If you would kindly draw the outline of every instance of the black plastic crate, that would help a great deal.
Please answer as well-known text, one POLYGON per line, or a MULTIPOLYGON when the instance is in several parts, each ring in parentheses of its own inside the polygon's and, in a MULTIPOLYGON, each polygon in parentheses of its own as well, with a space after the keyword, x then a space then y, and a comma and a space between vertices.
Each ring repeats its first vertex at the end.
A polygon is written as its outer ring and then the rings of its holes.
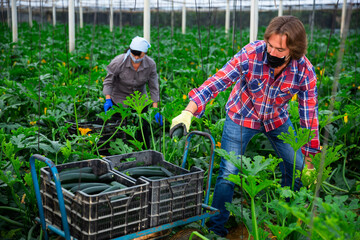
POLYGON ((153 180, 145 177, 141 177, 138 179, 144 179, 150 183, 149 206, 149 228, 199 215, 201 214, 201 207, 203 200, 203 186, 204 172, 202 169, 193 166, 190 171, 175 165, 164 160, 162 153, 156 151, 148 150, 146 151, 136 152, 132 153, 105 157, 104 159, 110 162, 113 169, 120 172, 132 167, 141 166, 160 165, 171 172, 175 175, 166 179, 153 180))
MULTIPOLYGON (((105 125, 98 143, 98 146, 100 146, 110 138, 117 129, 116 129, 119 125, 121 122, 121 120, 108 120, 105 125)), ((88 128, 92 130, 88 134, 95 133, 100 133, 103 125, 103 119, 98 119, 100 120, 90 121, 79 120, 78 125, 79 128, 88 128)), ((120 130, 118 130, 114 137, 106 144, 100 149, 99 148, 99 153, 103 155, 109 155, 110 143, 111 141, 115 141, 115 139, 119 138, 123 140, 126 144, 126 133, 120 130)), ((72 120, 65 121, 65 123, 67 123, 71 124, 71 125, 68 129, 69 134, 77 134, 76 122, 72 120)))
MULTIPOLYGON (((67 168, 82 167, 92 167, 93 171, 96 175, 101 175, 108 172, 114 172, 115 177, 115 181, 127 186, 126 188, 107 193, 93 195, 89 195, 80 191, 74 194, 63 188, 62 189, 67 217, 70 229, 70 234, 77 239, 85 239, 89 240, 96 239, 108 239, 147 229, 149 225, 148 216, 148 205, 149 183, 142 179, 135 181, 120 173, 115 172, 111 170, 108 162, 100 159, 88 160, 60 165, 56 166, 59 172, 67 168), (127 197, 118 199, 112 198, 121 195, 127 195, 127 197)), ((41 193, 44 210, 45 218, 47 222, 57 227, 62 229, 61 215, 57 195, 55 184, 52 180, 51 172, 48 166, 41 169, 41 193)))

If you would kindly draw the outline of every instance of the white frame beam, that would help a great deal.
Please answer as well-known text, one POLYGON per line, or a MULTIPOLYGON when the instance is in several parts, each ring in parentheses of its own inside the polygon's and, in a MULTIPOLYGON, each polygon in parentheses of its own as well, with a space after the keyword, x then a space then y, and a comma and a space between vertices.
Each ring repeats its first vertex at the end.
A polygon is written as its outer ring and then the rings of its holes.
POLYGON ((256 0, 251 0, 250 18, 250 42, 257 40, 258 24, 258 1, 256 0))
POLYGON ((69 52, 71 52, 75 50, 75 13, 74 0, 69 0, 68 3, 69 4, 68 11, 69 29, 69 52))
POLYGON ((150 0, 144 0, 144 8, 143 17, 143 28, 144 36, 143 36, 150 44, 150 19, 151 21, 150 14, 150 0))
POLYGON ((11 9, 12 25, 12 38, 14 43, 17 42, 18 42, 18 34, 17 17, 17 11, 16 0, 11 0, 11 9))
POLYGON ((186 32, 186 1, 184 0, 184 2, 182 8, 182 34, 185 34, 186 32))

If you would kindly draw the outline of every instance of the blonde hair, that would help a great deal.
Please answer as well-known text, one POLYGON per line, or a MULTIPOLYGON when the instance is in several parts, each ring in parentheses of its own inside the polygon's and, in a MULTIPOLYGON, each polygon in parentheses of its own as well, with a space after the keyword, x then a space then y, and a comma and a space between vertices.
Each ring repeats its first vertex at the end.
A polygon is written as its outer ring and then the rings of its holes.
POLYGON ((290 56, 297 60, 306 54, 307 46, 307 39, 305 29, 301 21, 297 18, 293 16, 280 16, 272 19, 265 31, 264 38, 267 42, 271 35, 276 34, 283 35, 287 36, 286 40, 286 44, 290 51, 290 56))

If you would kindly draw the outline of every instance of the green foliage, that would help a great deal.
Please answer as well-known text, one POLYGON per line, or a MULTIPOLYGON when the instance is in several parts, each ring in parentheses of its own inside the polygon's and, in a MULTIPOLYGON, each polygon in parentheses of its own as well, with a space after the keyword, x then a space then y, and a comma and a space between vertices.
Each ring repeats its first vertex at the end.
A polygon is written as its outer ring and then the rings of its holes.
MULTIPOLYGON (((185 138, 169 138, 168 131, 171 120, 181 112, 188 102, 188 92, 203 83, 209 75, 216 73, 248 40, 248 30, 243 32, 240 41, 232 42, 224 36, 223 32, 211 27, 211 37, 201 39, 202 48, 199 48, 198 28, 188 28, 186 34, 182 34, 180 29, 161 28, 151 33, 155 40, 148 54, 156 62, 161 96, 160 111, 165 120, 160 135, 152 116, 157 112, 150 108, 148 113, 142 114, 144 107, 152 103, 137 93, 129 101, 131 108, 116 107, 105 114, 103 108, 102 82, 106 74, 106 67, 112 59, 126 48, 131 37, 142 34, 141 28, 129 27, 110 35, 107 26, 96 26, 97 37, 92 41, 93 26, 87 25, 76 33, 76 50, 73 54, 66 51, 67 40, 64 36, 64 26, 41 25, 41 35, 37 34, 39 27, 36 22, 31 30, 26 24, 19 26, 19 43, 11 43, 11 33, 6 25, 0 26, 1 37, 0 42, 0 143, 0 204, 26 212, 26 214, 14 214, 12 210, 0 209, 0 216, 6 217, 0 223, 1 239, 23 239, 34 225, 33 220, 38 214, 36 206, 28 160, 33 153, 41 153, 58 164, 94 158, 101 158, 99 141, 106 130, 105 125, 112 121, 114 114, 121 115, 122 120, 130 118, 132 109, 138 114, 138 120, 125 126, 119 124, 114 132, 122 131, 127 134, 126 144, 120 139, 110 138, 110 154, 119 154, 151 148, 162 151, 166 160, 177 165, 182 163, 185 138), (136 129, 141 129, 142 119, 151 125, 152 145, 145 146, 135 138, 136 129), (83 135, 78 131, 81 120, 91 121, 101 119, 103 123, 99 132, 90 131, 83 135), (9 227, 8 220, 20 223, 22 227, 9 227), (161 37, 171 35, 176 41, 161 37), (39 59, 39 45, 41 49, 41 59, 39 59), (74 120, 75 124, 69 124, 68 120, 74 120)), ((329 29, 321 29, 314 32, 314 41, 309 42, 307 58, 313 63, 318 78, 320 138, 321 144, 328 141, 321 153, 312 158, 317 170, 296 173, 302 177, 303 186, 310 186, 310 191, 301 190, 295 193, 289 187, 281 188, 279 184, 280 175, 278 164, 282 161, 274 156, 264 157, 275 153, 263 135, 256 135, 247 146, 247 157, 224 156, 242 169, 241 175, 232 180, 245 186, 243 200, 239 202, 239 193, 235 194, 233 204, 226 206, 238 220, 244 222, 249 232, 264 240, 269 230, 279 239, 305 239, 311 231, 311 239, 319 239, 326 230, 330 231, 329 236, 340 239, 360 238, 355 232, 359 220, 350 213, 357 211, 358 202, 354 201, 359 192, 360 129, 359 48, 359 34, 349 33, 342 63, 336 63, 340 40, 338 34, 333 34, 327 50, 329 29), (317 209, 315 216, 311 211, 316 178, 320 187, 317 209), (304 213, 305 220, 314 216, 319 217, 318 233, 315 228, 295 216, 304 213), (337 64, 342 64, 337 92, 333 94, 334 71, 337 64), (334 200, 339 194, 348 194, 347 201, 334 200), (322 160, 324 165, 321 181, 318 177, 322 160), (334 199, 326 199, 331 194, 334 199), (258 224, 252 224, 255 218, 258 224), (352 205, 347 209, 341 207, 352 205), (250 195, 254 197, 251 203, 250 195), (320 222, 326 223, 321 227, 320 222), (335 209, 332 213, 330 207, 335 209)), ((219 148, 226 113, 224 107, 231 92, 229 88, 207 104, 204 116, 193 120, 192 129, 210 132, 219 148)), ((296 150, 313 135, 301 130, 299 123, 298 101, 289 101, 288 106, 289 114, 297 132, 284 137, 296 150)), ((210 143, 193 137, 188 164, 207 169, 210 143)), ((221 152, 216 155, 212 184, 216 180, 221 152)), ((210 33, 207 29, 201 29, 199 34, 206 36, 210 33)), ((40 235, 39 228, 35 228, 33 236, 40 235)), ((37 172, 44 164, 37 162, 36 166, 37 172)))

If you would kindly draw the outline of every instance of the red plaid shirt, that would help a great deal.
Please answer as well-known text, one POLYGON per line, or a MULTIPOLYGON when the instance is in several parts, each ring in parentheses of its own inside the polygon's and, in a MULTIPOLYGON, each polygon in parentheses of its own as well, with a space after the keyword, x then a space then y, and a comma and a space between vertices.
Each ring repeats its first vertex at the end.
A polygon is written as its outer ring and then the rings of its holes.
POLYGON ((316 131, 316 136, 308 143, 302 147, 302 151, 305 156, 313 155, 319 152, 320 145, 318 131, 318 113, 317 90, 316 84, 317 80, 314 68, 308 59, 304 56, 298 60, 292 60, 275 80, 274 69, 269 67, 267 58, 265 41, 256 41, 247 45, 239 52, 220 70, 215 74, 209 78, 198 88, 193 89, 189 94, 189 99, 195 102, 198 106, 198 110, 194 115, 199 118, 204 114, 206 103, 217 96, 218 93, 225 90, 233 84, 235 84, 225 107, 228 115, 234 122, 242 126, 254 129, 260 129, 262 123, 265 128, 266 132, 273 130, 277 128, 287 121, 289 115, 287 109, 288 103, 296 93, 298 96, 298 101, 300 121, 301 127, 314 130, 316 131))

